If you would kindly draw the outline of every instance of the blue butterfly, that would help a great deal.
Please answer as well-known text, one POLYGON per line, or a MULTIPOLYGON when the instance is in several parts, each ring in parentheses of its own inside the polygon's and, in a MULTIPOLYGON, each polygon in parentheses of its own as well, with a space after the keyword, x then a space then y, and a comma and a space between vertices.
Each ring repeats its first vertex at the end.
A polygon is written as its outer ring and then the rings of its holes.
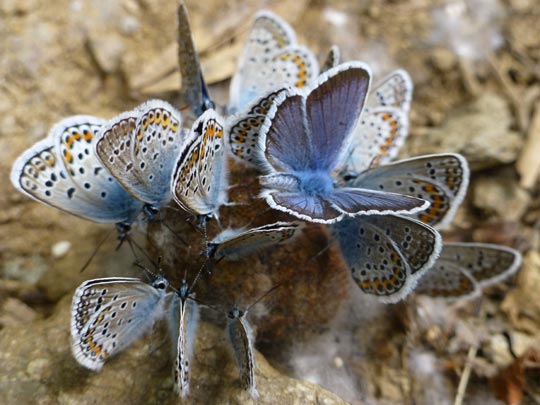
POLYGON ((332 175, 361 113, 369 90, 371 75, 368 67, 360 62, 349 62, 326 71, 307 92, 290 88, 276 97, 260 131, 257 152, 267 174, 259 179, 264 188, 262 195, 272 208, 286 212, 306 221, 332 224, 347 215, 352 216, 359 215, 410 214, 428 208, 429 202, 419 198, 376 190, 340 186, 332 175))
POLYGON ((105 120, 94 116, 76 115, 62 120, 53 126, 47 137, 33 145, 16 160, 11 171, 11 182, 22 193, 42 203, 59 209, 74 215, 97 222, 116 223, 122 238, 142 208, 142 203, 132 197, 128 194, 99 160, 94 151, 98 133, 103 127, 105 120))

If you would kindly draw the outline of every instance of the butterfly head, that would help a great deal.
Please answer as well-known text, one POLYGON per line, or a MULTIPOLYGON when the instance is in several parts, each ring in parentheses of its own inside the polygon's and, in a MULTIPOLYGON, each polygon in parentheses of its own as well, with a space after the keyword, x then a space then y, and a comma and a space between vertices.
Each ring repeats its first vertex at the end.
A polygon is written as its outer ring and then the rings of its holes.
POLYGON ((238 304, 233 304, 232 310, 228 313, 228 318, 230 319, 234 319, 241 318, 244 314, 244 312, 239 309, 237 305, 238 304))

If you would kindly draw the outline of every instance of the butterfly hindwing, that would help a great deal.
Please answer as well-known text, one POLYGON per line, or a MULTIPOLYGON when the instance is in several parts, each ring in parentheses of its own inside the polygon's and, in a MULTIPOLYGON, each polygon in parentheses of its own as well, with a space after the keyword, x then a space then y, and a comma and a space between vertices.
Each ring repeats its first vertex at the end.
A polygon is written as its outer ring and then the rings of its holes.
POLYGON ((419 221, 399 216, 389 215, 387 216, 363 216, 345 219, 333 226, 332 231, 338 242, 346 262, 356 283, 366 293, 377 296, 384 302, 395 302, 403 298, 411 292, 417 281, 433 264, 441 251, 441 238, 437 231, 419 221))

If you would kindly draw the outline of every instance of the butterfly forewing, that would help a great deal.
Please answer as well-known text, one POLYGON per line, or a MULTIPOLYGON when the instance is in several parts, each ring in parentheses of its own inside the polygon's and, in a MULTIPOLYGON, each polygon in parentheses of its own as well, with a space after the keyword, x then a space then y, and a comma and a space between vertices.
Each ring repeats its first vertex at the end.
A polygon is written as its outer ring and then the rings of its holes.
POLYGON ((388 76, 377 84, 374 88, 373 94, 369 98, 367 104, 368 107, 392 107, 397 108, 408 114, 409 111, 413 93, 413 85, 410 76, 405 70, 400 69, 393 72, 388 76))
POLYGON ((340 51, 338 46, 334 45, 330 48, 330 49, 324 62, 322 66, 321 67, 321 73, 323 73, 330 69, 335 67, 339 65, 340 61, 340 51))
POLYGON ((403 194, 423 199, 432 203, 427 210, 412 215, 418 219, 430 225, 441 227, 451 222, 457 209, 465 197, 469 179, 469 170, 467 162, 463 156, 456 154, 441 154, 417 157, 369 169, 347 183, 352 186, 403 194))
POLYGON ((445 263, 455 263, 465 270, 482 286, 491 285, 507 278, 517 272, 521 265, 522 259, 521 254, 514 249, 503 246, 491 244, 473 243, 449 243, 445 244, 439 261, 445 263))
POLYGON ((170 184, 173 167, 181 147, 182 138, 180 113, 169 104, 159 100, 153 100, 138 107, 139 113, 135 128, 135 135, 131 147, 132 160, 142 184, 141 192, 148 194, 147 202, 153 203, 159 206, 165 205, 170 199, 170 184))
POLYGON ((346 141, 354 128, 362 110, 369 90, 371 75, 367 66, 358 63, 354 65, 343 64, 321 75, 318 81, 318 85, 308 94, 306 101, 306 119, 310 143, 312 144, 309 169, 329 171, 333 169, 346 141))
POLYGON ((343 155, 342 160, 349 171, 361 172, 372 166, 377 165, 386 164, 396 157, 408 134, 409 120, 407 114, 401 110, 393 107, 366 107, 358 122, 353 132, 347 152, 343 155))
POLYGON ((351 141, 347 151, 342 157, 342 164, 349 170, 360 172, 374 165, 386 164, 395 158, 408 135, 409 123, 409 113, 413 87, 410 77, 405 70, 397 70, 375 86, 368 97, 365 109, 351 137, 351 141))
POLYGON ((433 266, 419 281, 417 286, 415 292, 419 294, 424 294, 433 297, 438 297, 451 299, 454 298, 468 298, 478 296, 480 292, 479 286, 472 276, 457 263, 447 261, 441 258, 433 266))

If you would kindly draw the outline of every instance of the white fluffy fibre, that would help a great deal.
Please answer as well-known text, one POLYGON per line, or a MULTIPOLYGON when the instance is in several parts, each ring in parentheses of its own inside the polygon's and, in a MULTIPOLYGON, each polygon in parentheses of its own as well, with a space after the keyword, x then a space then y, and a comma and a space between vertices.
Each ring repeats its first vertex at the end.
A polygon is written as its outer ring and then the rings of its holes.
POLYGON ((303 344, 297 344, 290 352, 290 361, 295 377, 318 384, 335 393, 347 401, 367 400, 365 390, 354 371, 349 369, 351 359, 361 359, 368 348, 358 345, 358 334, 364 328, 360 325, 366 325, 367 330, 371 330, 369 325, 385 312, 387 305, 382 304, 375 298, 362 293, 356 286, 352 286, 349 300, 345 302, 326 332, 315 339, 303 344))
POLYGON ((414 394, 415 402, 419 404, 427 404, 450 405, 454 402, 455 393, 451 381, 438 370, 437 359, 433 353, 426 351, 420 351, 412 350, 409 355, 409 372, 413 378, 415 387, 414 394))
POLYGON ((433 14, 436 29, 433 33, 433 39, 435 43, 448 45, 456 54, 466 59, 475 60, 485 59, 504 43, 501 31, 501 22, 503 15, 503 9, 499 0, 458 0, 448 2, 443 6, 435 10, 433 14))

